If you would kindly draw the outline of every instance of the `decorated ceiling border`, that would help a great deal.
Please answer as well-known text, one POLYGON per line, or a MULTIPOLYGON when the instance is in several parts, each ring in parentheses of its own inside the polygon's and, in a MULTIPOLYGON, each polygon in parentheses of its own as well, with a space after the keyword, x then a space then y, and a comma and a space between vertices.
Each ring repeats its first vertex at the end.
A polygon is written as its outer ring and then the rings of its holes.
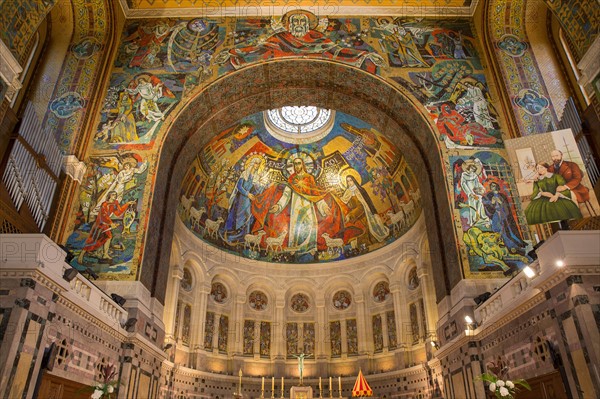
MULTIPOLYGON (((435 133, 448 184, 448 200, 455 217, 455 236, 462 253, 463 274, 468 277, 489 277, 526 263, 525 255, 515 256, 506 252, 506 259, 491 264, 485 259, 489 256, 476 245, 485 238, 498 241, 504 226, 483 211, 482 194, 491 193, 491 181, 496 180, 499 193, 513 198, 510 169, 507 165, 501 130, 502 116, 494 109, 478 50, 480 46, 471 31, 468 19, 444 21, 389 17, 328 17, 295 11, 287 15, 247 19, 191 19, 131 20, 125 26, 101 113, 99 125, 90 145, 87 174, 74 209, 72 232, 67 244, 77 256, 76 267, 96 267, 108 277, 127 280, 139 277, 149 214, 152 205, 158 152, 171 124, 191 98, 222 76, 231 76, 231 83, 223 89, 243 94, 245 86, 267 84, 255 75, 251 81, 239 81, 235 72, 255 64, 277 59, 306 58, 343 64, 383 78, 391 85, 411 94, 438 129, 435 133), (102 219, 98 219, 103 208, 122 218, 109 239, 89 240, 93 232, 102 232, 102 219), (302 34, 296 36, 288 25, 291 14, 305 14, 294 21, 308 24, 302 34), (479 199, 474 202, 468 199, 468 190, 475 190, 479 199)), ((208 93, 208 103, 221 104, 221 98, 231 98, 231 92, 208 93)), ((515 224, 521 221, 516 203, 506 202, 515 224)), ((529 244, 521 239, 513 250, 524 254, 529 244)), ((526 238, 526 228, 516 233, 526 238)))
POLYGON ((49 111, 45 115, 43 124, 54 133, 59 145, 64 153, 71 154, 76 152, 77 138, 83 139, 79 133, 85 130, 86 119, 91 117, 90 113, 86 112, 90 107, 90 103, 95 101, 94 94, 99 89, 98 80, 113 40, 111 25, 113 21, 111 6, 109 0, 72 0, 74 19, 74 30, 70 45, 61 70, 56 87, 49 103, 49 111))
POLYGON ((223 6, 211 1, 198 1, 199 5, 192 7, 188 6, 166 7, 152 5, 146 0, 138 3, 147 3, 149 7, 136 7, 129 4, 132 0, 120 0, 119 3, 127 19, 138 18, 154 18, 159 14, 163 17, 175 18, 180 17, 198 17, 205 18, 228 17, 246 17, 280 15, 295 9, 304 9, 309 10, 319 15, 353 15, 360 16, 399 15, 410 17, 430 17, 439 18, 468 17, 473 16, 480 0, 464 0, 462 6, 449 6, 446 0, 433 0, 431 5, 388 5, 379 0, 366 0, 363 6, 355 5, 356 2, 350 1, 345 3, 336 1, 328 2, 307 1, 290 4, 283 1, 274 1, 269 4, 258 4, 253 0, 246 0, 238 2, 235 6, 223 6))
POLYGON ((516 121, 521 135, 526 135, 551 131, 557 126, 558 122, 556 114, 551 102, 551 99, 527 36, 525 21, 526 4, 525 0, 513 0, 509 1, 497 0, 491 0, 488 6, 488 27, 497 63, 505 82, 505 87, 508 94, 516 121))
POLYGON ((57 0, 7 0, 0 3, 0 37, 23 67, 30 50, 30 43, 41 23, 55 4, 57 0))
POLYGON ((581 60, 592 44, 600 31, 600 6, 597 0, 545 0, 545 2, 556 17, 563 29, 571 48, 574 57, 577 63, 581 60))

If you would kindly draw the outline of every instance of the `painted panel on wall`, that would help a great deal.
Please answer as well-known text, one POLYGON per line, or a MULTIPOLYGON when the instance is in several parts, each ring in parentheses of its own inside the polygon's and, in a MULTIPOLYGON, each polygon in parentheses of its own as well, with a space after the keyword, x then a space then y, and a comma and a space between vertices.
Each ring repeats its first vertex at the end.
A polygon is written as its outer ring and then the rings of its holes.
POLYGON ((600 214, 600 208, 584 164, 583 159, 571 130, 567 129, 548 133, 508 140, 506 144, 510 159, 515 167, 517 187, 528 224, 538 224, 594 216, 600 214))
POLYGON ((523 228, 524 221, 520 219, 520 204, 515 202, 516 194, 515 183, 509 163, 499 154, 487 151, 479 151, 470 156, 450 156, 449 160, 453 170, 454 204, 454 212, 459 222, 458 226, 462 232, 462 243, 469 259, 470 270, 466 271, 467 275, 482 271, 498 271, 507 272, 521 268, 533 261, 525 255, 532 249, 527 230, 523 228))
POLYGON ((147 175, 148 161, 143 159, 139 154, 131 152, 113 152, 105 156, 91 157, 88 162, 88 167, 79 192, 80 207, 75 219, 75 230, 69 237, 66 244, 74 253, 78 252, 77 258, 71 264, 80 270, 91 268, 97 273, 108 273, 115 276, 135 276, 137 271, 132 260, 136 257, 134 251, 136 238, 145 225, 144 210, 140 204, 147 175))

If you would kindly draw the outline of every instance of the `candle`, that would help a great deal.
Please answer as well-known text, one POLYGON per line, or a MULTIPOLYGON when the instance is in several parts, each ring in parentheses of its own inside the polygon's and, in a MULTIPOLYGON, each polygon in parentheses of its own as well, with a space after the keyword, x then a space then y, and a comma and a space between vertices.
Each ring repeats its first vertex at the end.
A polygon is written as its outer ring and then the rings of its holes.
POLYGON ((275 385, 274 376, 272 378, 272 391, 274 392, 275 385))
POLYGON ((329 390, 331 393, 332 389, 332 378, 330 375, 329 380, 329 390))
POLYGON ((340 395, 341 397, 342 385, 341 380, 341 376, 338 377, 339 389, 340 395))
POLYGON ((284 377, 282 377, 281 380, 281 390, 283 396, 284 388, 284 377))
POLYGON ((266 378, 262 377, 262 384, 261 388, 263 392, 264 391, 264 387, 265 379, 266 378))
POLYGON ((322 380, 320 376, 319 378, 319 391, 323 390, 322 389, 322 380))

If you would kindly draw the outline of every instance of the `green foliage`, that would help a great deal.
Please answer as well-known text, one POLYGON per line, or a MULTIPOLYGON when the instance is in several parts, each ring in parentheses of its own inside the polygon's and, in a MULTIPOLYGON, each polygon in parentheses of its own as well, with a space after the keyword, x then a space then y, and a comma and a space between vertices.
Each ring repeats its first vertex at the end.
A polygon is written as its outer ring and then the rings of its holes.
POLYGON ((531 391, 530 385, 523 379, 513 380, 505 380, 499 379, 494 373, 484 373, 476 379, 488 383, 487 388, 494 393, 497 399, 515 399, 520 387, 531 391))

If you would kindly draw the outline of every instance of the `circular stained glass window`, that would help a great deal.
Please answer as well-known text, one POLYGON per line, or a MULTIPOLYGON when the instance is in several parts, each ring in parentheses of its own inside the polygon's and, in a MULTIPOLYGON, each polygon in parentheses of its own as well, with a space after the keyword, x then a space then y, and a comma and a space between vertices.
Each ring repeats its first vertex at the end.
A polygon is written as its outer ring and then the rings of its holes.
POLYGON ((228 296, 227 291, 227 290, 223 284, 217 282, 212 284, 211 289, 210 295, 216 303, 224 303, 228 296))
POLYGON ((352 296, 351 295, 348 291, 342 290, 337 292, 336 292, 333 297, 333 304, 335 308, 339 310, 343 310, 347 309, 350 305, 352 300, 352 296))
POLYGON ((262 292, 260 291, 253 291, 249 296, 249 305, 252 309, 261 311, 266 309, 268 304, 268 299, 266 295, 262 292))
POLYGON ((265 111, 265 117, 266 127, 271 134, 282 141, 293 143, 306 143, 315 141, 327 135, 333 126, 335 111, 314 106, 286 106, 281 108, 265 111))
POLYGON ((308 310, 309 306, 309 300, 307 296, 301 293, 298 293, 291 297, 291 301, 290 305, 292 310, 298 313, 302 313, 308 310))

